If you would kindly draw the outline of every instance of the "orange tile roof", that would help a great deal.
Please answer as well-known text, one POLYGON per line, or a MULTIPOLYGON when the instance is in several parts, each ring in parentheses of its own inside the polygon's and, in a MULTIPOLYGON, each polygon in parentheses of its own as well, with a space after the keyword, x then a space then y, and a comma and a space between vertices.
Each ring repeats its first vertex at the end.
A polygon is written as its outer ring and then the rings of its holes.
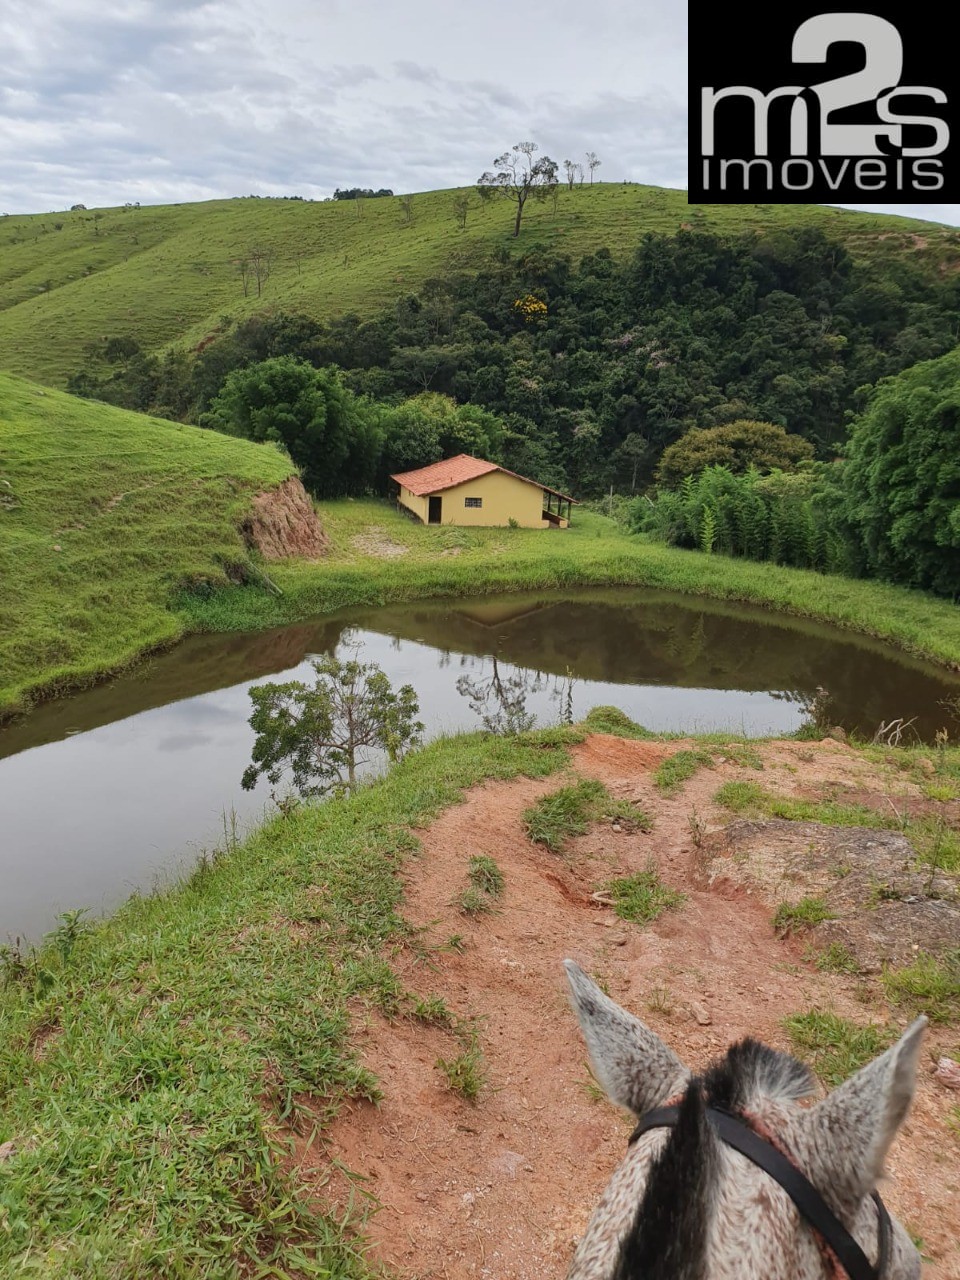
POLYGON ((491 462, 462 454, 416 470, 390 475, 392 479, 417 496, 425 496, 451 488, 494 471, 499 471, 574 503, 574 499, 556 490, 529 479, 491 462))
POLYGON ((488 473, 500 469, 496 464, 464 454, 443 460, 420 469, 392 475, 391 479, 397 482, 417 496, 425 496, 431 493, 450 488, 488 473))

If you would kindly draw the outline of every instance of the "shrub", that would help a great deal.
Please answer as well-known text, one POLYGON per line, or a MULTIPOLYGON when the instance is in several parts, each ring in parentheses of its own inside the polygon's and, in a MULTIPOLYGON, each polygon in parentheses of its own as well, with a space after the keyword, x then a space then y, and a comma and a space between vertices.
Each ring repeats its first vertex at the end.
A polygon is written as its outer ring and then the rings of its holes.
POLYGON ((695 477, 686 477, 678 489, 660 488, 652 502, 642 498, 632 505, 630 527, 673 545, 798 567, 844 572, 852 565, 846 542, 826 509, 828 499, 819 469, 790 474, 778 470, 763 476, 755 467, 738 476, 725 466, 711 466, 695 477))
POLYGON ((927 589, 950 597, 960 594, 960 398, 960 352, 914 366, 894 378, 882 380, 873 391, 867 409, 852 428, 843 470, 844 512, 863 545, 869 572, 905 586, 927 589))
POLYGON ((695 476, 711 466, 723 466, 735 474, 754 468, 761 472, 793 470, 800 462, 813 459, 814 446, 801 436, 788 433, 783 427, 770 423, 746 420, 740 420, 722 426, 692 429, 667 448, 662 455, 657 470, 657 479, 664 487, 675 488, 687 476, 695 476))

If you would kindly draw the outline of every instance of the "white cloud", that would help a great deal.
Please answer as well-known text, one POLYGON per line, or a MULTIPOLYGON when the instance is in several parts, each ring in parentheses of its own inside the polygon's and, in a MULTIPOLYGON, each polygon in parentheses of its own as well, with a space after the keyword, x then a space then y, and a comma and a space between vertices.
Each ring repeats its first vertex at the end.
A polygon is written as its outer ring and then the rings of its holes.
MULTIPOLYGON (((337 186, 360 184, 415 190, 472 183, 502 150, 521 138, 534 137, 557 161, 595 149, 604 161, 599 176, 683 187, 686 161, 686 36, 684 8, 669 0, 524 0, 489 0, 482 6, 418 0, 396 7, 379 0, 85 0, 7 0, 0 18, 0 211, 17 212, 138 200, 149 203, 254 193, 326 196, 337 186)), ((882 207, 960 224, 960 206, 882 207)))

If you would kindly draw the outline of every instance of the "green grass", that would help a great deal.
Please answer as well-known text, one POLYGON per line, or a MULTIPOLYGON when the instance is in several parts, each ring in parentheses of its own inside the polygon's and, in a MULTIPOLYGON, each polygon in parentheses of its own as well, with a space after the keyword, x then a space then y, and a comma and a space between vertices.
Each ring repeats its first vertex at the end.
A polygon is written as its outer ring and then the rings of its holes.
POLYGON ((484 855, 471 856, 468 867, 468 877, 471 883, 475 888, 491 897, 501 897, 505 888, 505 880, 502 872, 494 859, 484 855))
POLYGON ((523 813, 524 829, 531 840, 544 845, 554 853, 560 852, 569 838, 585 834, 590 825, 609 812, 613 801, 603 784, 593 779, 585 779, 564 787, 544 797, 523 813))
MULTIPOLYGON (((291 473, 290 464, 273 449, 75 399, 0 374, 0 707, 0 714, 28 705, 32 696, 63 691, 120 669, 154 646, 172 643, 189 631, 232 631, 281 625, 349 606, 370 606, 410 600, 586 586, 639 586, 767 605, 795 618, 790 627, 802 633, 826 621, 891 641, 914 654, 960 664, 960 610, 945 602, 898 588, 669 548, 634 536, 603 516, 579 511, 567 531, 432 528, 416 525, 381 500, 324 503, 319 512, 333 544, 330 556, 317 563, 286 561, 269 567, 282 596, 267 590, 236 529, 253 491, 274 486, 291 473), (389 561, 359 547, 355 540, 375 526, 406 553, 389 561), (246 573, 248 585, 231 585, 246 573)), ((591 728, 624 730, 622 719, 606 710, 591 728)), ((635 725, 629 736, 646 735, 635 725)))
POLYGON ((826 920, 835 918, 824 900, 818 897, 806 897, 793 904, 784 902, 778 905, 773 918, 774 931, 782 937, 813 927, 826 920))
POLYGON ((469 1102, 476 1102, 486 1082, 487 1074, 478 1037, 475 1030, 468 1043, 458 1054, 451 1058, 438 1057, 435 1063, 436 1068, 445 1076, 451 1090, 457 1093, 469 1102))
POLYGON ((714 794, 714 801, 721 807, 738 814, 763 812, 768 793, 759 783, 748 780, 735 780, 723 784, 714 794))
POLYGON ((583 726, 588 732, 607 734, 623 738, 639 740, 659 740, 661 736, 639 725, 618 708, 610 706, 598 706, 590 710, 583 722, 583 726))
POLYGON ((764 767, 763 760, 758 750, 753 746, 742 743, 726 743, 718 752, 722 761, 739 767, 762 771, 764 767))
POLYGON ((666 911, 679 909, 686 900, 686 895, 663 884, 655 867, 651 864, 645 871, 626 877, 612 880, 604 887, 613 899, 615 912, 620 918, 634 923, 645 924, 652 922, 666 911))
POLYGON ((411 1010, 412 1017, 429 1025, 435 1025, 445 1027, 450 1027, 454 1025, 455 1019, 444 999, 440 996, 414 997, 411 1010))
POLYGON ((731 781, 721 786, 714 795, 715 803, 730 811, 755 817, 768 816, 791 821, 810 821, 836 826, 863 826, 878 829, 900 829, 904 823, 892 812, 886 813, 862 805, 846 804, 831 800, 812 800, 774 795, 754 781, 731 781))
POLYGON ((171 643, 183 634, 184 622, 171 608, 173 591, 187 581, 227 585, 227 566, 244 564, 250 559, 237 527, 253 493, 282 482, 294 469, 275 449, 86 402, 0 374, 0 493, 9 497, 0 514, 0 710, 20 702, 38 685, 49 691, 82 682, 125 663, 152 646, 171 643))
MULTIPOLYGON (((405 936, 398 871, 418 843, 413 835, 482 778, 543 777, 566 763, 565 751, 536 740, 470 735, 434 742, 349 800, 306 806, 266 824, 229 854, 205 862, 186 883, 166 893, 135 898, 112 918, 24 958, 7 957, 0 971, 0 1144, 12 1140, 18 1149, 2 1166, 0 1272, 66 1280, 79 1276, 293 1276, 357 1280, 370 1274, 349 1224, 320 1215, 277 1126, 282 1119, 308 1132, 350 1096, 378 1097, 378 1083, 354 1056, 350 1008, 393 1006, 400 984, 381 956, 384 946, 405 936)), ((468 1093, 481 1065, 475 1060, 451 1067, 468 1093)))
POLYGON ((463 914, 469 916, 478 916, 489 913, 492 909, 492 903, 490 897, 474 886, 469 884, 454 900, 453 904, 463 914))
POLYGON ((874 1025, 859 1025, 830 1011, 812 1009, 807 1012, 788 1017, 783 1024, 796 1050, 808 1061, 822 1081, 831 1088, 838 1085, 889 1047, 895 1037, 887 1028, 874 1025))
POLYGON ((910 966, 886 969, 883 976, 883 984, 888 999, 895 1005, 906 1007, 913 1015, 926 1014, 932 1022, 949 1023, 960 1021, 960 949, 939 957, 922 952, 910 966))
POLYGON ((927 244, 918 257, 934 271, 957 260, 960 240, 953 229, 918 220, 811 206, 688 206, 685 192, 612 182, 561 192, 558 202, 528 205, 519 242, 512 239, 512 209, 502 200, 483 210, 473 189, 433 191, 414 195, 414 224, 404 225, 398 198, 365 201, 360 211, 353 202, 307 203, 269 199, 238 199, 145 208, 16 215, 0 219, 0 348, 4 368, 58 386, 81 365, 84 345, 101 336, 131 335, 152 351, 174 344, 190 349, 223 326, 224 316, 236 321, 268 308, 301 312, 319 319, 349 312, 369 314, 412 292, 431 276, 476 268, 496 250, 524 251, 534 246, 578 257, 606 246, 618 257, 631 251, 645 232, 673 234, 684 224, 727 235, 814 226, 844 241, 855 258, 886 262, 919 255, 911 233, 922 233, 927 244), (257 243, 273 251, 272 272, 261 297, 244 297, 236 263, 257 243), (457 194, 469 194, 472 205, 464 231, 456 226, 451 204, 457 194))
POLYGON ((701 748, 679 750, 661 762, 653 774, 654 783, 661 794, 669 798, 677 795, 685 783, 698 772, 700 768, 709 767, 713 764, 713 754, 701 748))
POLYGON ((815 957, 815 965, 820 971, 838 974, 854 974, 859 972, 860 967, 856 958, 842 943, 833 942, 815 957))

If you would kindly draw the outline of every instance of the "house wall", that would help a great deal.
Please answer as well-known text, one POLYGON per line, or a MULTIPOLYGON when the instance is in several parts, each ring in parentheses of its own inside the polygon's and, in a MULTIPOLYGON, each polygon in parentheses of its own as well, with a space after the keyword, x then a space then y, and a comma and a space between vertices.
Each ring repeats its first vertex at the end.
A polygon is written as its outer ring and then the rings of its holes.
POLYGON ((500 472, 491 472, 442 492, 441 523, 445 525, 470 526, 506 526, 512 518, 523 528, 548 528, 548 522, 542 519, 543 493, 540 487, 500 472), (466 498, 481 498, 481 508, 466 507, 466 498))
POLYGON ((411 511, 425 524, 428 520, 428 498, 415 495, 403 486, 399 486, 398 502, 411 511))
MULTIPOLYGON (((492 472, 440 492, 437 496, 441 498, 441 524, 446 525, 482 527, 507 526, 512 518, 523 528, 548 528, 557 526, 543 519, 544 495, 540 487, 500 472, 492 472), (481 508, 465 506, 466 498, 481 498, 481 508)), ((429 520, 429 496, 419 497, 400 485, 397 501, 426 524, 429 520)), ((557 521, 560 527, 567 527, 568 520, 557 521)))

